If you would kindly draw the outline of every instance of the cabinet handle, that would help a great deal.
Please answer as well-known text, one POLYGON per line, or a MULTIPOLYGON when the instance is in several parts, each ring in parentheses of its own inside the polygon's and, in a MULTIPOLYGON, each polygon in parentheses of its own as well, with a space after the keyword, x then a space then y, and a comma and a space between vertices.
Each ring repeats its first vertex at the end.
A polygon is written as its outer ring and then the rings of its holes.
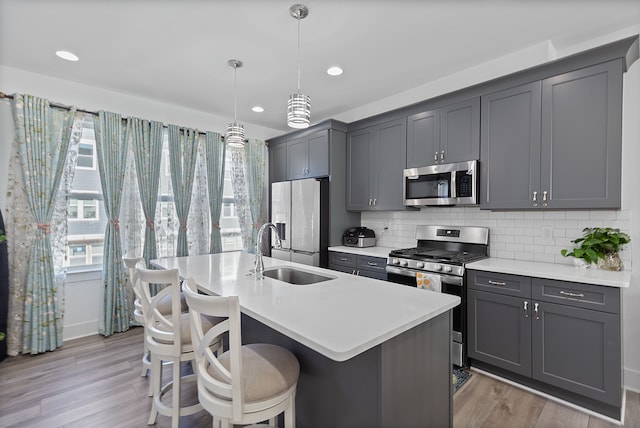
POLYGON ((356 272, 357 277, 358 276, 360 275, 360 271, 358 269, 356 272))
POLYGON ((547 203, 547 196, 548 192, 547 191, 543 191, 543 206, 547 207, 545 206, 549 205, 547 203))
POLYGON ((354 275, 356 275, 356 271, 354 268, 352 271, 353 276, 354 275))
POLYGON ((578 293, 566 292, 561 290, 559 294, 564 295, 570 297, 578 297, 583 298, 585 297, 583 293, 578 293))
POLYGON ((445 157, 445 152, 446 151, 442 150, 440 156, 440 160, 443 161, 444 161, 445 157))
POLYGON ((537 193, 539 192, 535 191, 534 191, 532 196, 533 206, 536 207, 538 206, 537 201, 537 193))
POLYGON ((339 260, 342 261, 346 262, 348 259, 346 258, 340 257, 339 260))
POLYGON ((373 201, 373 206, 376 206, 377 204, 377 199, 374 198, 373 201))
POLYGON ((503 286, 507 285, 506 284, 506 282, 501 281, 497 281, 489 280, 488 283, 492 285, 503 286))
POLYGON ((369 201, 368 205, 371 206, 372 206, 373 199, 369 199, 369 201))
POLYGON ((537 303, 535 303, 534 306, 535 319, 538 320, 540 319, 539 312, 539 304, 537 303))
POLYGON ((524 311, 524 314, 525 318, 529 318, 528 307, 528 301, 524 301, 523 307, 524 311))
POLYGON ((434 160, 437 164, 438 158, 438 154, 437 150, 434 154, 434 160))
POLYGON ((368 262, 366 263, 370 266, 377 266, 379 265, 375 262, 368 262))

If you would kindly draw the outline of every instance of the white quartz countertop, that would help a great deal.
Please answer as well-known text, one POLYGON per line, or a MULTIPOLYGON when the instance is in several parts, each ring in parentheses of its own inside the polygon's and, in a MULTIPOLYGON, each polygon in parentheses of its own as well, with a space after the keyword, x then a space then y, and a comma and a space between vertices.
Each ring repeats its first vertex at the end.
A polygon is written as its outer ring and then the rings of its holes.
POLYGON ((254 256, 246 253, 231 252, 208 255, 154 259, 153 265, 167 269, 178 268, 181 277, 192 276, 201 291, 210 294, 226 296, 233 295, 239 296, 241 311, 275 330, 336 361, 345 361, 449 310, 461 303, 459 297, 315 267, 264 257, 265 270, 275 267, 286 266, 331 277, 331 280, 309 285, 293 285, 266 277, 258 281, 250 270, 254 268, 254 256))
POLYGON ((327 249, 330 251, 334 251, 368 256, 377 257, 387 258, 389 254, 394 248, 379 246, 367 247, 361 248, 357 247, 341 246, 334 246, 327 249))
POLYGON ((626 271, 615 272, 599 269, 594 266, 589 268, 576 267, 571 265, 515 260, 496 258, 488 258, 482 260, 466 264, 466 269, 470 269, 543 278, 582 283, 623 288, 629 287, 631 278, 631 271, 626 271))

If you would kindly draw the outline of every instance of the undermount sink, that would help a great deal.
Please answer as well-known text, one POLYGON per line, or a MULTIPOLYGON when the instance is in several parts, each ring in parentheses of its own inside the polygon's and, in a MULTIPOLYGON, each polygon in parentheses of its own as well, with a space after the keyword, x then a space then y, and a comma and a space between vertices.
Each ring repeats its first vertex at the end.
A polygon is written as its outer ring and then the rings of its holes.
POLYGON ((295 285, 308 285, 330 280, 336 278, 288 267, 279 267, 264 270, 263 275, 267 277, 295 285))

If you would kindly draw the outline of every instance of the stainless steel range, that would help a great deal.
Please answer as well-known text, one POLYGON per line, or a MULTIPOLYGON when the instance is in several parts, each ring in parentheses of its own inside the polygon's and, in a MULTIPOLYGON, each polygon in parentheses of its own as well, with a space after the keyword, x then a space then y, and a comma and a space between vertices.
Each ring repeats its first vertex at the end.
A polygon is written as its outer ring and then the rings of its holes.
POLYGON ((430 275, 436 275, 441 283, 441 292, 456 295, 461 298, 461 305, 453 309, 453 328, 452 363, 459 366, 467 366, 467 361, 465 345, 466 335, 466 315, 467 295, 465 283, 465 264, 488 257, 489 229, 481 227, 463 227, 418 225, 416 231, 417 247, 394 250, 389 253, 386 269, 389 281, 410 286, 416 286, 416 274, 420 272, 430 275))

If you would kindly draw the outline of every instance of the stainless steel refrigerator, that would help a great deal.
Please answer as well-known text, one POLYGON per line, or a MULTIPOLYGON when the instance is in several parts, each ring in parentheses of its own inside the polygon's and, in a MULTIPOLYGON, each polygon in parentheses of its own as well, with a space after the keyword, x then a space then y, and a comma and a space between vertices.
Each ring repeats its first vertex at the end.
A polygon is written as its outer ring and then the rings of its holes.
POLYGON ((271 222, 275 224, 281 238, 282 248, 276 248, 277 241, 273 232, 271 241, 272 247, 271 254, 273 258, 310 265, 326 267, 327 263, 328 223, 328 179, 306 179, 272 183, 271 192, 271 222))

